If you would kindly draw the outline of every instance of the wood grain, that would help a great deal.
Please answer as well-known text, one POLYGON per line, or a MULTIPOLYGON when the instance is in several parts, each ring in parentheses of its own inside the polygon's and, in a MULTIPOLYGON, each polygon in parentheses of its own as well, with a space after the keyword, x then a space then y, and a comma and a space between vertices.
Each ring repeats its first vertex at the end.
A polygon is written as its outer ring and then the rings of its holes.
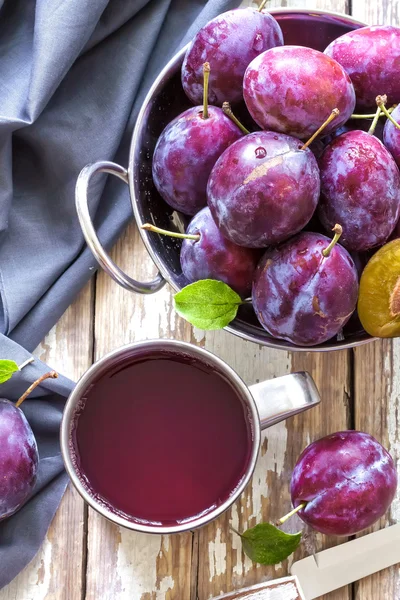
MULTIPOLYGON (((388 449, 396 462, 400 477, 400 339, 393 342, 382 340, 355 350, 355 428, 370 433, 388 449)), ((354 586, 355 600, 360 600, 376 598, 395 599, 400 598, 400 566, 397 565, 359 581, 354 586)), ((400 520, 400 488, 388 514, 383 517, 370 531, 394 524, 400 520)))
MULTIPOLYGON (((355 426, 374 435, 389 448, 396 460, 400 460, 399 416, 400 412, 400 342, 379 342, 359 348, 353 353, 344 351, 326 354, 286 352, 268 349, 239 339, 225 332, 205 332, 194 330, 175 314, 172 305, 172 293, 168 286, 154 296, 139 296, 122 290, 105 273, 98 273, 95 292, 94 354, 97 359, 110 350, 129 342, 160 337, 189 341, 207 348, 225 360, 250 384, 298 370, 307 370, 313 375, 321 392, 322 402, 318 408, 270 428, 263 435, 260 455, 252 481, 239 501, 225 515, 198 531, 177 536, 148 536, 123 530, 88 510, 88 538, 85 534, 85 513, 82 501, 70 488, 66 494, 41 550, 31 564, 8 586, 0 592, 0 600, 182 600, 207 600, 222 593, 288 574, 289 561, 274 567, 255 565, 242 553, 240 541, 230 528, 245 529, 263 520, 274 520, 288 511, 290 506, 289 485, 292 469, 302 449, 312 441, 334 431, 355 426), (352 364, 354 355, 354 399, 352 364)), ((91 363, 94 283, 87 287, 38 349, 39 357, 75 380, 91 363)), ((397 566, 355 584, 353 597, 351 586, 326 595, 323 600, 395 600, 400 598, 400 572, 397 566)), ((138 278, 150 279, 156 271, 142 244, 135 226, 131 225, 113 249, 112 256, 121 267, 138 278)), ((399 23, 398 0, 352 0, 353 17, 371 23, 399 23)), ((348 0, 271 0, 266 7, 306 7, 348 12, 348 0)), ((294 555, 296 559, 334 544, 336 540, 306 532, 304 546, 294 555)), ((388 516, 378 526, 384 526, 400 519, 400 492, 388 516)), ((303 526, 296 516, 284 529, 293 532, 303 526)), ((247 0, 243 4, 255 6, 259 3, 247 0)))
MULTIPOLYGON (((391 453, 397 464, 398 472, 400 477, 400 340, 390 341, 381 340, 372 344, 356 349, 354 353, 354 363, 355 371, 354 378, 355 428, 368 432, 378 439, 391 453)), ((397 600, 400 596, 400 567, 397 565, 362 580, 354 585, 354 599, 359 600, 381 598, 397 600)), ((354 17, 368 24, 387 24, 400 25, 399 1, 395 0, 353 0, 352 13, 354 17)), ((400 490, 399 490, 388 515, 381 519, 372 530, 390 525, 400 520, 400 490)))
MULTIPOLYGON (((6 587, 0 591, 0 600, 80 600, 84 586, 85 532, 85 514, 84 503, 73 487, 69 486, 40 550, 31 563, 6 587)), ((93 298, 93 283, 89 283, 36 350, 35 355, 53 368, 74 380, 78 379, 91 364, 92 354, 93 298)))
MULTIPOLYGON (((173 536, 150 536, 125 530, 108 522, 89 509, 88 559, 86 600, 170 600, 190 597, 193 534, 189 533, 173 536)), ((162 337, 191 341, 192 330, 189 324, 178 318, 172 307, 171 290, 167 286, 155 295, 145 297, 125 291, 104 274, 100 273, 97 278, 95 324, 95 357, 99 358, 110 350, 129 342, 162 337)), ((135 225, 131 225, 114 248, 112 256, 121 267, 139 279, 146 280, 154 277, 155 269, 142 244, 135 225)))

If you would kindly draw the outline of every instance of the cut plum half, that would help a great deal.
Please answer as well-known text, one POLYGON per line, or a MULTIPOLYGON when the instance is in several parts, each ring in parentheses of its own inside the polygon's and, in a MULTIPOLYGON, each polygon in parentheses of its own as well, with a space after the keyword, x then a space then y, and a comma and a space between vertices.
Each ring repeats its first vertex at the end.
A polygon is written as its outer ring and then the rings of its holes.
POLYGON ((396 337, 400 336, 400 238, 386 244, 370 259, 363 272, 360 283, 358 306, 358 312, 360 320, 365 330, 372 336, 384 338, 396 337))

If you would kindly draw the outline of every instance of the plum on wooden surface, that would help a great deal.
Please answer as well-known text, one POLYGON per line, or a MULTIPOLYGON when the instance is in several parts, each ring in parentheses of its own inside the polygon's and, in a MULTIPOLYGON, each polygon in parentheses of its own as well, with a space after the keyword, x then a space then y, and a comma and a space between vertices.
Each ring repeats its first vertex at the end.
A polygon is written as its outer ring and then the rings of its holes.
POLYGON ((370 526, 386 513, 395 495, 397 486, 397 473, 392 457, 378 441, 369 434, 357 431, 344 431, 329 435, 309 445, 300 456, 293 471, 291 482, 291 494, 293 506, 297 507, 303 503, 307 503, 298 513, 301 519, 314 529, 326 534, 342 536, 350 536, 370 526))

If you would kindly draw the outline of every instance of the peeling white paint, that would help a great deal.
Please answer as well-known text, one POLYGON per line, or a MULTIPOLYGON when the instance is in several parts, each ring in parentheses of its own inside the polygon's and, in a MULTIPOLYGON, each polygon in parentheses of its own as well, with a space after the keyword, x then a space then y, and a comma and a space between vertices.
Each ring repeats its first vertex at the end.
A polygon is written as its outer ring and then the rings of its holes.
MULTIPOLYGON (((230 532, 231 538, 231 545, 233 550, 236 550, 236 563, 232 565, 232 570, 233 574, 239 577, 243 577, 246 573, 252 569, 254 565, 252 561, 243 553, 242 557, 242 544, 239 536, 232 531, 230 532), (244 555, 244 561, 241 559, 244 555)), ((232 528, 240 532, 239 517, 236 503, 234 504, 231 510, 231 515, 230 524, 232 528)))
POLYGON ((161 581, 157 583, 157 558, 169 549, 169 538, 156 535, 146 535, 137 533, 121 528, 119 530, 121 538, 117 553, 117 560, 115 577, 119 579, 119 584, 109 591, 110 596, 103 596, 103 600, 139 600, 144 594, 154 592, 157 600, 165 600, 166 591, 174 589, 174 581, 172 576, 165 576, 161 581), (116 589, 120 589, 116 596, 116 589))
POLYGON ((204 340, 205 336, 205 331, 197 328, 195 327, 193 327, 193 335, 198 344, 200 343, 204 340))
POLYGON ((218 528, 216 533, 215 540, 209 542, 209 562, 210 578, 210 582, 217 576, 221 575, 226 572, 226 543, 221 541, 221 530, 222 529, 218 528))

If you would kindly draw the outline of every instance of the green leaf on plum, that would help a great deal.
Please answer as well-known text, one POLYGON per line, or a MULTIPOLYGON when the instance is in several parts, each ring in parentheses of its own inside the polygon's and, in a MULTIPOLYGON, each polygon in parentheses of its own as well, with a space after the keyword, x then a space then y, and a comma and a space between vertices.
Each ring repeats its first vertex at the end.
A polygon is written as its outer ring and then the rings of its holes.
POLYGON ((289 534, 282 531, 270 523, 261 523, 239 535, 240 535, 244 552, 253 562, 269 565, 277 564, 284 560, 296 550, 300 543, 302 535, 301 532, 294 534, 289 534))
POLYGON ((12 360, 0 359, 0 384, 4 383, 10 379, 15 372, 19 371, 19 368, 16 362, 12 360))
POLYGON ((236 316, 239 307, 242 303, 241 297, 226 284, 220 281, 209 279, 204 279, 188 285, 175 295, 174 300, 176 311, 194 326, 204 330, 214 330, 221 329, 228 325, 236 316))

